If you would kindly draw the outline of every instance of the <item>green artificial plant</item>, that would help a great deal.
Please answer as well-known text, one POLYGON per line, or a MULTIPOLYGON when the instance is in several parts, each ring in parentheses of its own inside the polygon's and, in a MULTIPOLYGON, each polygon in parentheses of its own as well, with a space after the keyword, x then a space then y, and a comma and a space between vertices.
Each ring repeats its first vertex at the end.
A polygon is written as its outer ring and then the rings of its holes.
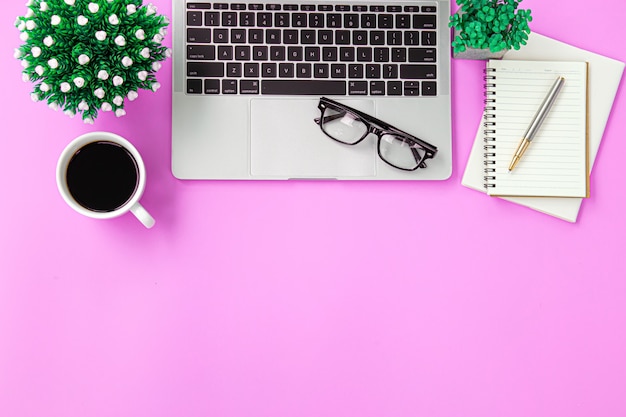
POLYGON ((167 17, 158 15, 154 4, 143 5, 141 0, 28 0, 26 14, 17 18, 16 23, 23 44, 15 50, 15 57, 21 60, 23 67, 23 80, 35 84, 31 96, 34 101, 46 101, 51 109, 62 109, 70 118, 82 112, 82 119, 87 123, 92 123, 100 111, 113 111, 119 117, 125 115, 124 101, 137 99, 139 89, 156 91, 160 86, 154 74, 161 68, 161 61, 171 56, 171 50, 161 45, 169 22, 167 17))
POLYGON ((450 17, 449 26, 456 30, 456 35, 451 45, 455 54, 463 52, 470 48, 479 49, 488 49, 492 52, 497 52, 509 49, 517 49, 526 44, 530 30, 528 23, 532 21, 531 10, 517 9, 522 0, 457 0, 460 9, 450 17))

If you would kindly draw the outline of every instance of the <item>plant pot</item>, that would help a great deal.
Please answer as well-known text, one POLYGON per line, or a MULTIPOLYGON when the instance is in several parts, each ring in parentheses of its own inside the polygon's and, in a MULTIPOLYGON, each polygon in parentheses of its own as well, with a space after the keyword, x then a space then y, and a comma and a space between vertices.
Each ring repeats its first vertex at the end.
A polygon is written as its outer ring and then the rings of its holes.
POLYGON ((454 53, 453 51, 453 57, 459 59, 477 60, 500 59, 508 52, 508 48, 497 52, 491 52, 488 48, 482 49, 468 48, 464 52, 454 53))

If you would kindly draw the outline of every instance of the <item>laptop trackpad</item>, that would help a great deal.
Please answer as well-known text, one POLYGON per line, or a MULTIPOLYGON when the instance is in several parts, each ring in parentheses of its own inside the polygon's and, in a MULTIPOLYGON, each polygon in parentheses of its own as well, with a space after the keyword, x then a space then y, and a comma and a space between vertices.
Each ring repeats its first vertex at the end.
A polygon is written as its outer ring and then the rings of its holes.
MULTIPOLYGON (((316 178, 359 177, 376 176, 376 137, 371 135, 362 142, 353 146, 341 144, 327 137, 313 119, 319 116, 318 99, 293 99, 286 98, 277 100, 269 99, 251 99, 251 175, 256 176, 274 176, 284 178, 316 178)), ((346 99, 340 101, 347 105, 373 115, 375 114, 374 101, 346 99)))

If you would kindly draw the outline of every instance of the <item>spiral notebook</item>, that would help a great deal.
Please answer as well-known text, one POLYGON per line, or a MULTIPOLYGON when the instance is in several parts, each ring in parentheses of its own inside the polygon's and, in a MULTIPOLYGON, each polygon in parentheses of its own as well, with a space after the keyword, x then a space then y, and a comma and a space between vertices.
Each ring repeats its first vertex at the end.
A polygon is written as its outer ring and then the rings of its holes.
POLYGON ((587 62, 489 60, 485 73, 484 152, 485 189, 489 195, 504 196, 560 197, 587 197, 589 193, 589 181, 587 127, 587 62), (509 172, 509 164, 524 133, 557 77, 563 77, 565 81, 542 125, 515 169, 509 172))
MULTIPOLYGON (((510 51, 503 57, 503 61, 514 60, 579 61, 589 62, 588 81, 588 109, 589 153, 590 170, 592 170, 605 130, 622 77, 625 65, 621 62, 568 44, 534 32, 529 35, 528 44, 521 49, 510 51)), ((571 222, 577 221, 583 198, 535 197, 495 197, 571 222)), ((461 182, 465 186, 480 192, 486 193, 484 186, 484 127, 481 119, 461 182)))

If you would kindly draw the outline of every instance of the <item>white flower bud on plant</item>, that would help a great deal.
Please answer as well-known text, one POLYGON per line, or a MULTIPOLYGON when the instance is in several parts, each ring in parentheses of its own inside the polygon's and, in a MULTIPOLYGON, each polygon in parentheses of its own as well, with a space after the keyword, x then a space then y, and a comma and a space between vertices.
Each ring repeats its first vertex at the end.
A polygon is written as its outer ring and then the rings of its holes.
POLYGON ((61 20, 61 18, 57 15, 53 15, 51 18, 51 25, 55 26, 60 24, 61 20))
POLYGON ((114 76, 113 81, 113 85, 117 87, 122 85, 124 82, 123 78, 119 76, 114 76))
POLYGON ((54 42, 54 38, 53 40, 52 36, 48 35, 43 40, 43 42, 46 46, 51 47, 54 42))
POLYGON ((39 87, 39 89, 43 92, 48 92, 50 90, 50 86, 44 82, 42 82, 39 87))
POLYGON ((39 97, 37 93, 31 93, 30 95, 31 99, 33 102, 37 102, 40 101, 39 97))
POLYGON ((149 16, 155 14, 157 11, 157 7, 152 4, 151 3, 146 6, 146 16, 149 16))
POLYGON ((62 82, 60 86, 60 90, 64 93, 66 93, 70 91, 71 89, 71 84, 67 82, 62 82))
POLYGON ((83 122, 86 124, 94 125, 92 124, 94 124, 94 120, 90 117, 87 117, 83 119, 83 122))
POLYGON ((100 70, 97 75, 98 78, 102 80, 107 80, 109 77, 109 75, 107 71, 105 70, 100 70))
POLYGON ((51 58, 47 63, 50 68, 55 69, 59 67, 59 64, 56 58, 51 58))
POLYGON ((67 116, 74 119, 75 115, 74 111, 67 109, 69 110, 65 110, 64 113, 67 116))
POLYGON ((115 115, 118 117, 122 117, 126 115, 126 111, 123 109, 118 109, 115 111, 115 115))
POLYGON ((124 56, 121 62, 124 67, 128 67, 132 66, 133 62, 131 58, 127 56, 125 56, 125 58, 124 56))
POLYGON ((137 10, 135 5, 134 4, 130 4, 126 6, 127 10, 127 15, 131 15, 135 13, 136 13, 137 10))
POLYGON ((14 51, 14 58, 17 59, 21 58, 23 54, 21 53, 23 52, 19 49, 15 48, 14 51))
POLYGON ((137 99, 138 97, 138 93, 135 91, 132 90, 128 92, 127 97, 130 101, 133 101, 137 99))
POLYGON ((105 94, 105 92, 103 88, 99 88, 95 90, 94 89, 94 94, 97 98, 102 99, 104 98, 105 94))
POLYGON ((26 18, 30 18, 34 16, 34 11, 32 9, 28 9, 24 17, 26 18))
POLYGON ((108 102, 104 102, 101 107, 101 110, 105 112, 111 111, 112 109, 112 105, 109 103, 108 102))
POLYGON ((138 79, 142 81, 144 81, 146 80, 148 75, 147 71, 139 71, 137 75, 138 79))
POLYGON ((104 41, 106 39, 107 35, 108 34, 104 31, 97 31, 95 34, 96 39, 100 41, 104 41))
POLYGON ((119 96, 117 96, 113 99, 113 103, 117 106, 119 107, 120 106, 123 104, 123 97, 119 96))
POLYGON ((120 35, 116 37, 114 41, 116 44, 117 45, 121 47, 126 45, 126 41, 124 37, 125 36, 120 35))
POLYGON ((40 76, 42 76, 44 72, 44 68, 40 65, 38 65, 37 67, 36 65, 35 72, 40 76))
POLYGON ((80 15, 77 19, 77 23, 81 26, 83 26, 87 25, 88 21, 88 20, 85 16, 80 15))
POLYGON ((36 58, 40 56, 42 52, 41 48, 37 46, 36 46, 32 48, 31 51, 32 56, 36 58))
POLYGON ((141 50, 140 54, 143 58, 148 59, 150 56, 150 48, 147 47, 141 50))
POLYGON ((114 14, 113 14, 109 16, 108 20, 111 25, 118 25, 119 23, 119 18, 114 14))
POLYGON ((82 88, 85 84, 85 79, 81 77, 76 77, 73 81, 73 83, 77 86, 75 87, 82 88))
POLYGON ((159 89, 161 88, 161 84, 158 82, 154 82, 151 87, 154 92, 155 92, 159 89))
POLYGON ((28 32, 22 32, 20 35, 20 39, 25 42, 29 39, 29 35, 28 32))
POLYGON ((78 57, 78 61, 80 65, 85 65, 89 63, 90 62, 90 58, 86 54, 82 54, 78 57))
POLYGON ((78 106, 78 110, 82 111, 86 111, 89 110, 89 106, 84 100, 80 102, 78 106))
POLYGON ((88 9, 89 11, 94 14, 98 12, 99 10, 99 5, 96 3, 92 3, 94 2, 90 3, 89 2, 88 9))
POLYGON ((136 38, 140 40, 144 40, 145 38, 145 31, 142 29, 138 29, 135 33, 136 38))
POLYGON ((44 12, 48 10, 48 4, 45 2, 41 2, 40 5, 40 11, 44 12))
POLYGON ((159 62, 157 61, 153 63, 152 66, 153 71, 158 71, 162 68, 162 64, 159 62))
POLYGON ((56 102, 52 102, 48 104, 48 107, 55 111, 58 111, 60 107, 58 103, 56 102))
POLYGON ((25 25, 26 29, 28 30, 32 30, 36 28, 36 25, 35 21, 31 20, 28 20, 25 25))
POLYGON ((68 5, 73 6, 75 4, 75 0, 64 0, 64 2, 68 5))

